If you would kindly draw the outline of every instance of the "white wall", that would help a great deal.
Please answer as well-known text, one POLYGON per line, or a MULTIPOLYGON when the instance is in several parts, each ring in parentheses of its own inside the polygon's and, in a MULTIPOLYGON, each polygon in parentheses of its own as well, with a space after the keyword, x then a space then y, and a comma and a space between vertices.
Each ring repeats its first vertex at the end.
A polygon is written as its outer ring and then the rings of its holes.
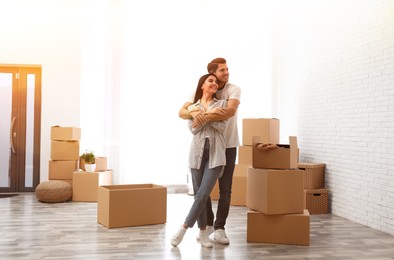
POLYGON ((329 190, 332 213, 394 235, 394 153, 392 148, 394 141, 394 1, 379 0, 361 1, 339 1, 304 1, 305 5, 284 6, 277 10, 275 34, 275 88, 278 99, 277 114, 281 121, 281 140, 290 135, 298 135, 302 161, 326 163, 326 186, 329 190))
POLYGON ((50 126, 54 125, 71 126, 79 126, 79 115, 80 111, 79 100, 80 78, 80 43, 81 39, 80 30, 80 0, 59 0, 55 1, 47 0, 30 1, 26 0, 16 0, 10 1, 0 0, 0 64, 29 64, 42 65, 42 100, 41 145, 40 177, 42 181, 48 179, 48 162, 50 158, 50 126))

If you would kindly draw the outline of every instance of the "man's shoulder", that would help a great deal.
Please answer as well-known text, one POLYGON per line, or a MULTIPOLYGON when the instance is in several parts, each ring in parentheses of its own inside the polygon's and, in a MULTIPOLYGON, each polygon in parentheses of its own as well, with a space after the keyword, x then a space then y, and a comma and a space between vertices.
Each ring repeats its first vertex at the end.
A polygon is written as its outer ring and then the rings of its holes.
POLYGON ((238 85, 231 83, 227 83, 223 91, 228 95, 230 96, 234 96, 239 98, 241 94, 241 89, 238 85))
POLYGON ((228 93, 239 93, 241 92, 241 88, 237 85, 232 83, 227 83, 224 88, 223 91, 227 92, 228 93))
POLYGON ((225 86, 225 88, 241 88, 239 86, 233 83, 227 82, 225 86))

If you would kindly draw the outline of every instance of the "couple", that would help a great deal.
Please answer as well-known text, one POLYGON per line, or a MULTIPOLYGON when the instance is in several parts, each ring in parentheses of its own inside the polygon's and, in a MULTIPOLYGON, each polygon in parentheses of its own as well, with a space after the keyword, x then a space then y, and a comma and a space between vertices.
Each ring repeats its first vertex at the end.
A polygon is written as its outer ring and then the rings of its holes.
POLYGON ((188 228, 193 227, 196 221, 200 231, 198 238, 203 247, 213 247, 212 242, 208 236, 214 232, 214 240, 222 244, 229 244, 229 240, 225 232, 225 226, 229 211, 230 205, 232 180, 236 157, 239 144, 236 113, 240 102, 241 91, 238 86, 228 83, 229 73, 225 58, 216 58, 207 65, 208 74, 202 76, 199 81, 193 98, 184 104, 179 113, 180 118, 189 119, 189 128, 193 135, 189 157, 189 166, 191 170, 194 194, 194 202, 184 222, 176 234, 172 238, 171 243, 174 247, 180 244, 188 228), (220 194, 215 224, 210 197, 210 194, 218 177, 220 194))

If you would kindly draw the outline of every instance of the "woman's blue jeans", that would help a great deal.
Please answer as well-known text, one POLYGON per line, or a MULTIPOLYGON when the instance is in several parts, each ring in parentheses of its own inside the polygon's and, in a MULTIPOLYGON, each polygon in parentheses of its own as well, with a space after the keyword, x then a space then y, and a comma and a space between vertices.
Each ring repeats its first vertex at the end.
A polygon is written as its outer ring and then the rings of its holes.
POLYGON ((214 167, 216 168, 209 169, 209 144, 207 149, 206 147, 204 150, 203 156, 200 169, 191 169, 192 178, 194 194, 194 201, 190 210, 186 218, 185 223, 188 227, 193 227, 196 221, 197 221, 199 228, 205 228, 207 224, 206 207, 206 203, 215 184, 218 177, 224 166, 214 167))

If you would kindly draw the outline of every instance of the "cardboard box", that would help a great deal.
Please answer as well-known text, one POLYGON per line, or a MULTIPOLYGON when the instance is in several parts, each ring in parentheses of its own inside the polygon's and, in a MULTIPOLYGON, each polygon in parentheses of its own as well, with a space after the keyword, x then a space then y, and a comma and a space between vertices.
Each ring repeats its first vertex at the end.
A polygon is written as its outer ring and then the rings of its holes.
MULTIPOLYGON (((107 157, 95 157, 95 162, 96 166, 95 171, 104 171, 108 169, 107 164, 107 157)), ((86 171, 85 170, 85 161, 80 159, 79 162, 79 169, 86 171)))
POLYGON ((48 170, 49 180, 72 180, 74 171, 78 170, 78 161, 74 160, 75 161, 56 161, 50 160, 49 163, 48 170))
POLYGON ((297 168, 299 151, 298 153, 297 138, 294 136, 289 136, 289 145, 277 144, 278 149, 272 149, 265 151, 263 151, 257 148, 257 145, 261 143, 265 143, 262 138, 258 136, 253 136, 252 164, 254 168, 258 168, 287 169, 293 169, 297 168))
POLYGON ((219 189, 218 180, 217 180, 210 194, 211 201, 212 200, 218 200, 219 198, 220 193, 219 189))
POLYGON ((303 170, 304 170, 304 189, 317 189, 324 188, 325 184, 324 185, 325 171, 325 164, 323 163, 309 163, 301 162, 303 163, 298 163, 298 169, 303 170))
POLYGON ((308 210, 304 210, 302 213, 298 214, 272 215, 266 215, 262 213, 254 211, 249 211, 247 214, 247 241, 250 242, 269 243, 274 244, 280 244, 301 245, 308 246, 310 242, 310 218, 308 210))
MULTIPOLYGON (((235 166, 233 178, 232 187, 231 200, 230 205, 237 206, 245 206, 246 204, 246 198, 247 176, 247 168, 252 165, 248 164, 236 164, 235 166)), ((212 191, 211 192, 210 196, 212 200, 218 200, 219 198, 219 188, 218 181, 217 181, 212 191)))
POLYGON ((167 193, 167 188, 163 186, 152 184, 135 184, 133 185, 123 185, 101 186, 98 190, 98 209, 97 213, 98 223, 99 223, 108 228, 124 227, 166 223, 167 193))
POLYGON ((280 129, 279 124, 279 119, 271 118, 243 118, 242 139, 242 145, 252 145, 252 136, 261 136, 262 142, 267 143, 271 143, 275 144, 279 143, 279 137, 280 129))
POLYGON ((247 189, 246 206, 251 209, 270 215, 277 214, 282 214, 303 213, 304 207, 303 170, 284 170, 262 169, 258 169, 251 167, 248 168, 247 183, 247 189))
POLYGON ((66 182, 69 183, 72 187, 73 182, 72 184, 72 179, 64 179, 66 180, 61 180, 66 182))
POLYGON ((77 161, 79 158, 79 141, 51 141, 51 160, 56 160, 73 161, 77 161))
POLYGON ((238 149, 238 164, 252 164, 252 148, 254 148, 250 145, 251 146, 239 146, 238 149))
POLYGON ((73 193, 72 200, 82 202, 97 202, 98 187, 102 185, 112 185, 112 170, 105 171, 89 173, 82 171, 77 171, 73 172, 73 193))
POLYGON ((81 130, 80 128, 72 127, 68 127, 52 126, 51 129, 51 140, 56 141, 79 141, 81 136, 81 130))
POLYGON ((304 190, 304 208, 309 210, 310 214, 327 214, 329 213, 328 206, 328 193, 329 195, 328 189, 324 188, 320 189, 306 190, 304 190))
POLYGON ((107 157, 103 157, 97 156, 99 157, 95 157, 96 171, 104 171, 108 169, 107 164, 107 157))

